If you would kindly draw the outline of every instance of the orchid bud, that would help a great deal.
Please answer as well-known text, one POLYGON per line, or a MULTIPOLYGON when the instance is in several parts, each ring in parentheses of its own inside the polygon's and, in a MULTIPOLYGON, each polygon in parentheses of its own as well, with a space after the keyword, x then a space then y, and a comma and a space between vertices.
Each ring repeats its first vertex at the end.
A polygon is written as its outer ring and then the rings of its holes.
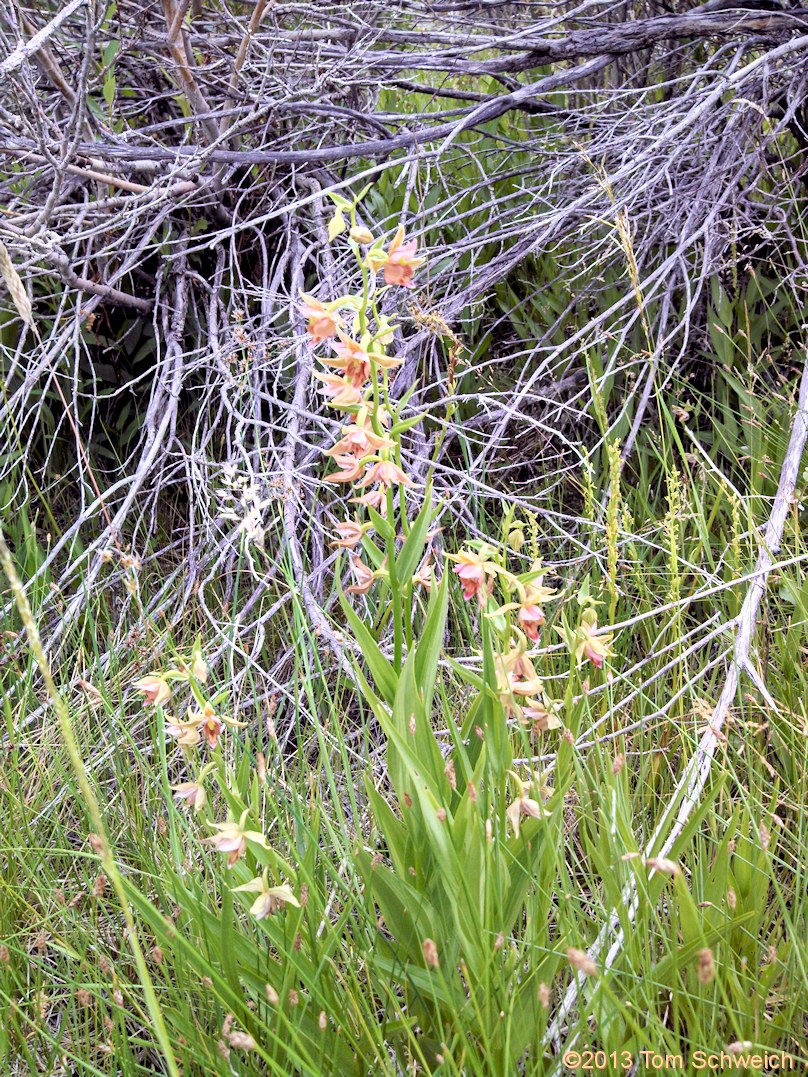
POLYGON ((349 235, 354 241, 360 244, 367 245, 373 243, 375 237, 367 228, 355 226, 350 229, 349 235))
POLYGON ((517 553, 522 549, 525 543, 525 536, 524 531, 520 528, 514 528, 508 535, 508 544, 513 551, 517 553))
POLYGON ((208 668, 202 655, 201 650, 197 649, 193 652, 193 660, 191 668, 194 677, 201 683, 205 683, 208 676, 208 668))
POLYGON ((336 210, 328 226, 328 239, 330 243, 346 230, 346 225, 341 208, 336 210))

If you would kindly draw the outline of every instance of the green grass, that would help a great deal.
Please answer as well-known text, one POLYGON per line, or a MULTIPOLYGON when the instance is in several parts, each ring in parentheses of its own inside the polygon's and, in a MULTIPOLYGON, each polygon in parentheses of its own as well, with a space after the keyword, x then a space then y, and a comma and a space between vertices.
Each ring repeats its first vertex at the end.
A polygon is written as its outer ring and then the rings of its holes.
MULTIPOLYGON (((735 615, 757 553, 751 527, 764 521, 786 439, 792 387, 751 384, 709 442, 697 393, 689 426, 711 463, 669 414, 663 451, 644 443, 619 487, 614 623, 630 622, 616 634, 611 685, 593 671, 588 695, 572 676, 553 627, 574 614, 574 596, 587 572, 594 593, 609 601, 607 538, 599 515, 582 526, 597 556, 558 575, 562 598, 549 606, 540 668, 572 731, 597 730, 575 751, 557 733, 513 734, 515 756, 555 753, 549 819, 529 821, 529 876, 514 914, 498 925, 505 892, 519 876, 515 842, 494 822, 489 844, 468 846, 454 889, 447 884, 454 852, 423 851, 409 905, 381 889, 377 869, 405 884, 394 853, 400 806, 388 782, 398 771, 388 737, 350 680, 336 668, 293 599, 272 629, 299 643, 270 726, 258 683, 246 676, 236 688, 212 671, 224 705, 247 724, 226 734, 208 805, 196 816, 172 800, 171 787, 194 773, 130 686, 151 664, 148 635, 100 662, 93 626, 110 623, 104 594, 89 595, 84 627, 65 643, 55 673, 112 845, 149 973, 137 969, 120 903, 87 836, 94 827, 55 718, 26 649, 16 646, 0 665, 5 731, 0 797, 0 1066, 7 1073, 141 1074, 170 1071, 149 1006, 150 983, 180 1073, 190 1074, 339 1073, 540 1074, 558 1071, 545 1031, 572 977, 567 948, 586 949, 616 908, 625 940, 612 968, 585 982, 583 1001, 567 1017, 562 1041, 613 1052, 689 1055, 750 1041, 756 1049, 790 1053, 803 1067, 808 1003, 806 677, 804 656, 808 603, 802 509, 795 506, 757 630, 754 656, 779 707, 772 711, 751 684, 743 681, 701 805, 670 855, 681 867, 680 875, 651 874, 638 856, 659 822, 721 690, 731 634, 706 635, 735 615), (260 824, 271 852, 254 845, 230 872, 208 843, 209 825, 245 805, 260 824), (265 866, 280 880, 290 870, 307 903, 258 922, 248 914, 253 895, 231 893, 265 866), (480 936, 463 941, 461 911, 469 871, 491 887, 480 936), (732 437, 746 429, 751 460, 728 463, 732 437), (437 944, 438 968, 418 956, 425 936, 437 944), (637 909, 629 919, 622 893, 635 883, 637 909), (228 1041, 238 1030, 253 1037, 250 1051, 228 1041), (266 784, 255 770, 259 751, 266 759, 266 784), (75 685, 80 676, 99 692, 75 685)), ((445 659, 467 657, 476 645, 474 620, 453 586, 431 726, 449 733, 467 719, 470 691, 445 659)), ((41 538, 18 516, 3 523, 24 575, 41 558, 41 538)), ((189 651, 196 632, 191 610, 187 626, 173 625, 173 649, 189 651)), ((595 502, 608 483, 608 461, 594 466, 595 502)), ((20 631, 16 616, 3 629, 20 631)))

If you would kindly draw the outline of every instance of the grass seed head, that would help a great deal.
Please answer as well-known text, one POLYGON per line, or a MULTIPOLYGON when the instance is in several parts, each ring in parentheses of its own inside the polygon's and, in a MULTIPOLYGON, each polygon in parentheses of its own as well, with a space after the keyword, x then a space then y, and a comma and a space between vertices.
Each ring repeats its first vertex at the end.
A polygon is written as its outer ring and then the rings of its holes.
POLYGON ((247 1052, 252 1052, 257 1050, 258 1046, 257 1042, 252 1036, 245 1032, 239 1031, 230 1032, 228 1039, 229 1045, 232 1049, 247 1052))
POLYGON ((428 938, 423 941, 422 947, 424 959, 427 967, 437 969, 439 966, 439 960, 437 947, 435 943, 432 939, 428 938))
POLYGON ((34 320, 32 306, 23 282, 13 264, 7 249, 4 244, 0 243, 0 275, 5 283, 15 307, 23 321, 30 328, 34 328, 34 320))
POLYGON ((599 975, 599 970, 596 964, 585 951, 570 946, 565 953, 572 968, 586 976, 595 977, 599 975))
POLYGON ((698 952, 697 959, 697 978, 699 983, 703 985, 709 984, 714 979, 715 973, 715 966, 713 953, 710 948, 704 948, 698 952))

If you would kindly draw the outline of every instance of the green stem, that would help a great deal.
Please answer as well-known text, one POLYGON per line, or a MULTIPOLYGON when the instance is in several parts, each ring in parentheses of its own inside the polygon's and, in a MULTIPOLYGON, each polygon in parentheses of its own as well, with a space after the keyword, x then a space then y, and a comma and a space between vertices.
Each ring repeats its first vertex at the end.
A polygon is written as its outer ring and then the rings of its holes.
POLYGON ((392 536, 386 540, 387 563, 392 599, 392 612, 394 636, 394 668, 397 673, 401 670, 403 648, 401 595, 396 574, 396 567, 394 499, 393 488, 389 487, 387 491, 387 514, 388 520, 391 524, 392 536))
POLYGON ((362 298, 361 305, 358 311, 359 331, 360 338, 367 328, 367 310, 369 299, 369 273, 367 268, 360 259, 360 267, 362 275, 362 298))

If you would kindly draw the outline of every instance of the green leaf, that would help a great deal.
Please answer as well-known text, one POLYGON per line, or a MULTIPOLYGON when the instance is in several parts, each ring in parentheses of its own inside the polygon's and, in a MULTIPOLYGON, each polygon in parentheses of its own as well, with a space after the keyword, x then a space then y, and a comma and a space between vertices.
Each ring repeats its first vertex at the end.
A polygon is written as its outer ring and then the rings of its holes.
POLYGON ((359 683, 360 692, 363 701, 369 705, 377 719, 382 725, 389 720, 390 714, 389 707, 375 694, 358 666, 354 662, 354 673, 359 683))
POLYGON ((368 506, 368 510, 369 518, 376 532, 386 541, 392 541, 395 537, 395 530, 388 520, 375 509, 371 506, 368 506))
POLYGON ((401 966, 397 958, 393 959, 384 956, 372 955, 369 963, 383 975, 395 981, 403 976, 414 991, 450 1010, 459 1011, 461 1002, 446 986, 442 978, 437 975, 435 971, 426 969, 422 966, 411 964, 402 970, 401 966))
POLYGON ((234 959, 233 938, 233 922, 235 914, 233 892, 230 887, 224 886, 222 890, 221 903, 220 928, 221 957, 223 970, 227 979, 234 991, 240 991, 241 987, 234 959))
POLYGON ((683 872, 675 876, 673 883, 677 901, 677 908, 682 940, 685 945, 696 945, 702 947, 706 945, 701 916, 694 900, 689 890, 683 872))
POLYGON ((396 576, 403 585, 409 582, 422 558, 426 542, 426 535, 433 516, 433 507, 431 501, 431 490, 428 485, 424 503, 412 525, 411 529, 396 558, 396 576))
POLYGON ((376 685, 384 700, 391 706, 395 698, 398 685, 398 678, 390 662, 385 658, 372 634, 353 609, 340 586, 339 591, 340 603, 376 685))
POLYGON ((404 745, 411 781, 416 771, 420 772, 428 782, 432 795, 441 798, 448 787, 448 781, 444 775, 445 763, 432 727, 431 712, 426 710, 424 696, 416 672, 417 648, 409 654, 401 673, 392 711, 392 728, 388 732, 396 742, 404 745))
POLYGON ((482 742, 475 732, 477 728, 481 728, 486 748, 486 754, 495 774, 501 778, 511 766, 512 753, 503 706, 496 692, 497 680, 495 660, 489 627, 485 618, 481 618, 482 626, 483 673, 483 687, 470 711, 463 729, 464 738, 469 746, 468 752, 469 758, 475 765, 482 742))
POLYGON ((733 928, 746 923, 752 918, 752 913, 743 916, 719 926, 705 930, 700 941, 692 941, 679 947, 675 953, 669 954, 656 963, 648 972, 647 979, 649 983, 654 983, 668 990, 672 973, 676 969, 693 960, 700 949, 707 947, 714 947, 716 943, 724 939, 733 928))
POLYGON ((443 643, 448 605, 448 573, 444 572, 440 585, 437 589, 433 588, 430 594, 426 617, 414 660, 416 683, 423 686, 424 708, 426 714, 431 714, 432 703, 437 682, 437 672, 443 643))
POLYGON ((374 541, 366 534, 362 539, 362 544, 363 550, 372 565, 374 571, 378 571, 382 566, 385 560, 385 556, 374 541))
POLYGON ((412 887, 402 878, 383 865, 373 863, 369 853, 363 850, 357 854, 357 865, 384 918, 385 923, 395 940, 394 951, 400 960, 408 959, 423 964, 422 949, 424 939, 436 937, 439 933, 438 928, 439 918, 425 895, 412 887))
POLYGON ((557 809, 552 817, 537 820, 527 819, 522 822, 519 839, 513 838, 507 842, 509 884, 503 903, 501 925, 506 933, 512 930, 522 915, 529 890, 536 886, 540 892, 551 894, 553 890, 554 860, 552 849, 562 848, 563 810, 557 809))
POLYGON ((396 871, 400 876, 405 877, 409 866, 407 855, 409 840, 404 823, 397 817, 387 801, 376 788, 371 774, 365 774, 365 785, 370 807, 374 820, 385 840, 387 849, 396 871))
POLYGON ((483 691, 484 683, 483 677, 476 673, 470 668, 461 664, 449 655, 445 655, 445 660, 453 672, 465 682, 469 684, 479 691, 483 691))
POLYGON ((394 437, 414 427, 423 421, 423 414, 417 414, 407 419, 401 420, 393 425, 390 431, 390 436, 394 437))

